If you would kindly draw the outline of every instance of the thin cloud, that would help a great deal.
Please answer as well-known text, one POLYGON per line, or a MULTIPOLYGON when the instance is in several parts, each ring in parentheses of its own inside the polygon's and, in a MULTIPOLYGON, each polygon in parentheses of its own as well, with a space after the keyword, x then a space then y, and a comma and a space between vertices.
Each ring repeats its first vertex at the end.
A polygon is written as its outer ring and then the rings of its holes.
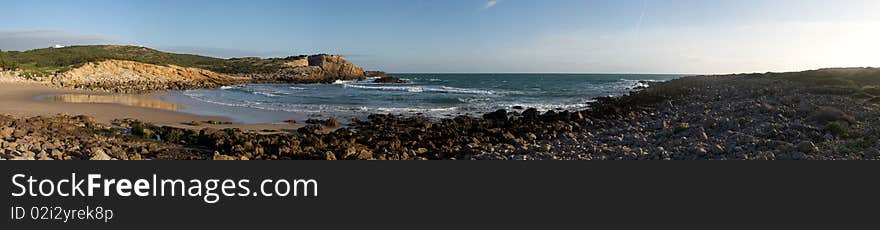
POLYGON ((17 50, 21 51, 39 48, 44 48, 56 45, 86 45, 107 44, 116 43, 115 39, 109 36, 98 34, 89 34, 63 30, 50 30, 35 29, 31 30, 0 30, 0 49, 5 50, 17 50))
POLYGON ((266 58, 271 57, 283 57, 297 55, 300 53, 277 51, 266 51, 250 50, 230 48, 207 47, 197 46, 157 46, 156 49, 168 52, 192 54, 206 56, 222 58, 258 57, 262 57, 266 58))
POLYGON ((483 5, 483 9, 488 9, 493 7, 496 6, 499 1, 500 0, 488 0, 484 6, 483 5))

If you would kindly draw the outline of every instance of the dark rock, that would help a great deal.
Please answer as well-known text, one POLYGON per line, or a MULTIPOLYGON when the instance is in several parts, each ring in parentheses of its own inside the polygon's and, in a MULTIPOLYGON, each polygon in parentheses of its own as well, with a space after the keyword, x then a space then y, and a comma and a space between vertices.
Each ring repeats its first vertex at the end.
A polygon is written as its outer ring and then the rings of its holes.
POLYGON ((374 80, 374 83, 408 83, 409 81, 394 77, 388 76, 384 77, 382 77, 374 80))
POLYGON ((808 141, 803 141, 797 145, 797 149, 802 152, 805 153, 810 154, 815 153, 819 151, 818 147, 812 142, 808 141))
POLYGON ((335 117, 330 117, 330 118, 322 120, 320 119, 310 118, 305 121, 306 124, 321 125, 330 128, 336 128, 340 125, 337 118, 335 117))
POLYGON ((312 124, 313 125, 307 125, 298 129, 297 130, 298 133, 305 134, 311 134, 315 135, 320 134, 321 130, 323 129, 320 125, 316 125, 312 124))
POLYGON ((202 125, 201 122, 195 121, 189 121, 191 122, 186 122, 182 123, 182 124, 190 126, 200 126, 202 125))
POLYGON ((483 115, 483 118, 489 120, 503 121, 507 121, 508 119, 507 111, 503 109, 501 109, 494 112, 488 113, 483 115))
POLYGON ((533 108, 529 108, 522 112, 522 115, 524 119, 531 120, 536 120, 540 115, 540 114, 537 109, 533 108))
POLYGON ((365 74, 366 77, 386 77, 388 76, 386 72, 380 71, 366 71, 365 74))

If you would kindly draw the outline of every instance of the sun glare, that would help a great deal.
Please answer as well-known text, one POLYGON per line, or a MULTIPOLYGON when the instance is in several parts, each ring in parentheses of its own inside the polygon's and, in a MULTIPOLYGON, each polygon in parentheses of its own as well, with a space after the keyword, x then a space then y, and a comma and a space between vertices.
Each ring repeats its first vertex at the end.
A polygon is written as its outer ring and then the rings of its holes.
POLYGON ((880 23, 875 22, 873 23, 868 23, 852 28, 847 28, 845 32, 835 36, 835 41, 832 45, 831 56, 831 64, 835 67, 865 67, 867 66, 880 67, 880 37, 880 30, 876 29, 880 27, 880 23))

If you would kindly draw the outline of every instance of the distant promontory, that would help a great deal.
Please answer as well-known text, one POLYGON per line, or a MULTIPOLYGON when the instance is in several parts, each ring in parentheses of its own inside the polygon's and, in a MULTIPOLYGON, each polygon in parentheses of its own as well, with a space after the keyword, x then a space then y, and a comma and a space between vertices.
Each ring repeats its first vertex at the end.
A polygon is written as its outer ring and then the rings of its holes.
POLYGON ((343 56, 326 54, 293 56, 282 58, 258 58, 254 57, 225 59, 187 54, 175 54, 138 46, 96 45, 38 49, 23 52, 15 51, 0 52, 0 80, 11 81, 30 81, 59 87, 84 89, 113 92, 139 92, 204 88, 212 88, 229 85, 249 83, 331 83, 337 80, 360 80, 373 76, 383 76, 384 72, 368 71, 346 60, 343 56))

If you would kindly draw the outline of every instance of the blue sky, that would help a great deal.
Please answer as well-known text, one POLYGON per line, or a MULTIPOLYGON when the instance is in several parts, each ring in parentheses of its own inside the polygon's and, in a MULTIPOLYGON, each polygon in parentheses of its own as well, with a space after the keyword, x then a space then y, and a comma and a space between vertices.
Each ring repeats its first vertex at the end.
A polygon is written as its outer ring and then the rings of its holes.
POLYGON ((45 47, 55 44, 135 44, 171 51, 227 57, 240 56, 282 56, 311 53, 339 53, 366 67, 394 72, 569 72, 592 73, 717 73, 783 71, 842 66, 880 66, 880 13, 880 1, 872 0, 562 0, 374 0, 277 1, 261 0, 237 1, 133 1, 34 1, 0 0, 4 8, 0 14, 0 50, 18 50, 45 47))

